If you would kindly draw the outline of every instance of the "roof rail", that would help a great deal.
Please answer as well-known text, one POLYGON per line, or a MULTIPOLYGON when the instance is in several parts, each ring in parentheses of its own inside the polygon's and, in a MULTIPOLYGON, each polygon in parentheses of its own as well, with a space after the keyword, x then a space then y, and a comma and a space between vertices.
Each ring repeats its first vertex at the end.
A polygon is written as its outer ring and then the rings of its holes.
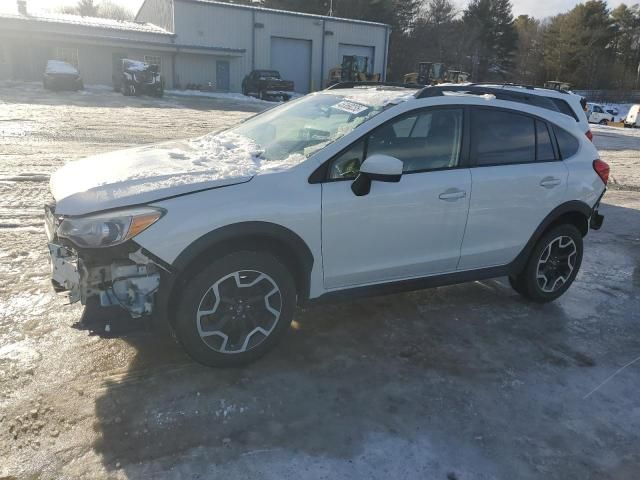
POLYGON ((333 85, 328 86, 325 90, 354 88, 363 87, 388 86, 389 87, 406 88, 419 89, 424 87, 424 85, 411 83, 391 82, 360 81, 349 81, 345 82, 340 82, 333 85))
POLYGON ((493 95, 496 99, 516 102, 539 107, 556 112, 562 113, 553 101, 549 98, 540 95, 530 94, 524 91, 517 91, 509 90, 499 87, 491 87, 469 84, 471 85, 451 85, 447 86, 441 85, 425 87, 416 93, 415 98, 427 98, 439 96, 444 96, 446 92, 455 92, 479 95, 493 95))
POLYGON ((531 90, 536 89, 541 89, 553 91, 566 94, 570 94, 570 91, 563 89, 552 89, 542 86, 538 86, 526 84, 522 84, 509 82, 500 83, 494 82, 475 82, 468 85, 479 86, 491 86, 491 85, 503 87, 520 87, 531 90))

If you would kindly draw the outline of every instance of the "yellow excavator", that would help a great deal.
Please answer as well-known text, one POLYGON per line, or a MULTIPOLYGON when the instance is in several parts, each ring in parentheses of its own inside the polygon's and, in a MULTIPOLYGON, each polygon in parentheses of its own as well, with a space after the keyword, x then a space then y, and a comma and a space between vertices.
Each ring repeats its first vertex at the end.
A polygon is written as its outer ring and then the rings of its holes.
POLYGON ((418 65, 418 71, 406 74, 404 77, 404 83, 424 85, 436 85, 442 83, 465 83, 469 81, 470 74, 460 70, 454 70, 446 69, 444 63, 438 62, 420 62, 418 65))

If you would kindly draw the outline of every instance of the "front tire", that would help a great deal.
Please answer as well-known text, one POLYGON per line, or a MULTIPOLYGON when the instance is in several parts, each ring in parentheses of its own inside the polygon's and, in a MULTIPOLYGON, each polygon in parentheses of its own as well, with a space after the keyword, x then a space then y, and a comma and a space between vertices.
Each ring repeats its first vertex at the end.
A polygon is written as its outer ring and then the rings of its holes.
POLYGON ((240 251, 225 256, 215 261, 186 283, 181 291, 175 324, 176 335, 188 354, 195 360, 207 366, 224 367, 245 365, 258 359, 274 347, 286 333, 292 321, 296 305, 296 291, 293 277, 286 267, 272 254, 249 251, 240 251))
POLYGON ((608 125, 608 121, 606 119, 602 119, 599 123, 601 125, 608 125))
POLYGON ((510 284, 516 291, 528 299, 538 303, 545 303, 553 301, 566 292, 575 279, 581 265, 583 254, 583 240, 581 232, 572 224, 564 224, 553 228, 543 235, 534 248, 524 269, 520 274, 509 277, 510 284))

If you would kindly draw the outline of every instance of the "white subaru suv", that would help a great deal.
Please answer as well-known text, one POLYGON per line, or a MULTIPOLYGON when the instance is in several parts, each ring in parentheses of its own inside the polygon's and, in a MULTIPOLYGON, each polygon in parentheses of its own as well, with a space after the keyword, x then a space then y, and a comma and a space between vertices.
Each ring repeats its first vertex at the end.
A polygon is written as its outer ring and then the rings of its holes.
POLYGON ((573 282, 582 262, 584 235, 603 224, 597 208, 606 188, 609 169, 573 118, 532 104, 524 98, 494 95, 486 87, 469 87, 466 92, 429 87, 420 90, 387 85, 347 85, 311 94, 258 115, 224 132, 190 140, 141 147, 97 156, 67 164, 51 177, 52 202, 45 209, 54 288, 68 293, 72 302, 98 298, 101 306, 119 306, 135 317, 152 314, 169 323, 180 343, 195 360, 211 366, 241 365, 255 359, 271 349, 289 328, 297 306, 313 300, 414 289, 506 276, 515 290, 534 302, 548 302, 561 296, 573 282))

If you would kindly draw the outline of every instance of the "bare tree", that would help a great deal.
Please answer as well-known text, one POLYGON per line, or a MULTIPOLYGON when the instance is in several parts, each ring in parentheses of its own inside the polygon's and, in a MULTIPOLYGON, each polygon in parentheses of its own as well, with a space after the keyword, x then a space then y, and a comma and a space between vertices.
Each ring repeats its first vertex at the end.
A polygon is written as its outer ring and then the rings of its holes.
POLYGON ((115 3, 111 0, 104 0, 97 4, 94 0, 79 0, 75 6, 66 6, 60 7, 58 11, 62 13, 86 16, 107 18, 124 21, 127 20, 133 20, 134 16, 133 12, 127 8, 115 3))

